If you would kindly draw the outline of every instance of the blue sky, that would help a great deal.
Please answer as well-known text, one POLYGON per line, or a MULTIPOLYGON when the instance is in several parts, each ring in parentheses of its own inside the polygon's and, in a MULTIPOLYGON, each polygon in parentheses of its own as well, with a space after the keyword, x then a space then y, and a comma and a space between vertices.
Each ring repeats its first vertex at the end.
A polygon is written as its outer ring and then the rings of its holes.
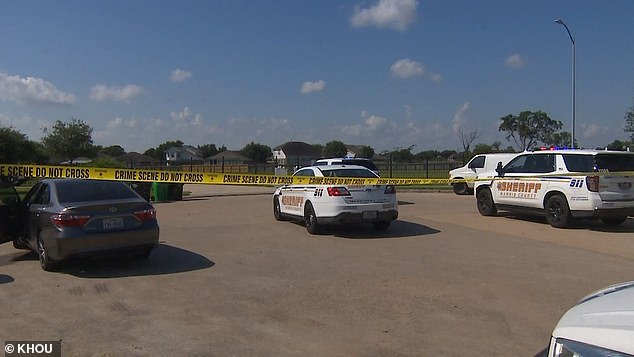
POLYGON ((595 148, 629 136, 623 131, 625 111, 634 103, 634 0, 593 1, 553 0, 509 1, 435 0, 303 1, 290 0, 130 1, 27 1, 3 0, 0 6, 0 124, 17 129, 36 141, 57 120, 82 119, 92 126, 94 143, 105 146, 120 145, 127 151, 143 152, 168 140, 181 140, 193 146, 212 143, 236 150, 253 141, 273 147, 290 140, 324 144, 332 140, 372 146, 377 152, 414 145, 413 152, 431 149, 461 149, 457 131, 479 131, 475 143, 501 141, 503 146, 511 145, 498 130, 499 118, 526 110, 543 110, 571 131, 571 43, 564 28, 553 20, 563 18, 576 39, 576 137, 581 146, 595 148))

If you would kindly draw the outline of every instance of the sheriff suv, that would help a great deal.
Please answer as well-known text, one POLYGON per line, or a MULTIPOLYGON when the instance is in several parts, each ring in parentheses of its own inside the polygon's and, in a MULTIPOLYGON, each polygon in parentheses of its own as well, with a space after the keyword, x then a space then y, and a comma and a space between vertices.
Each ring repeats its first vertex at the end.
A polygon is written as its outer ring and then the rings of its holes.
POLYGON ((503 167, 500 162, 496 170, 478 175, 475 185, 475 195, 479 212, 485 216, 495 215, 498 210, 536 212, 545 215, 547 221, 551 226, 560 228, 568 226, 575 217, 600 218, 606 225, 618 225, 634 214, 634 153, 629 152, 573 149, 574 150, 552 150, 525 152, 519 155, 503 167))

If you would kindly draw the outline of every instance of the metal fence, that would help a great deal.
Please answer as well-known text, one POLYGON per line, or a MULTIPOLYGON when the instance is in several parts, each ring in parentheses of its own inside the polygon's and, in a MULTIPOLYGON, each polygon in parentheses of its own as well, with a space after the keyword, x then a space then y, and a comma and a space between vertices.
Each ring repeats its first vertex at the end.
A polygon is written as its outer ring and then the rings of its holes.
MULTIPOLYGON (((448 178, 448 171, 463 165, 459 162, 455 161, 428 161, 403 163, 397 162, 375 162, 381 177, 392 178, 427 178, 431 179, 440 178, 448 178)), ((180 171, 203 173, 244 173, 270 175, 290 175, 299 168, 298 165, 253 164, 204 164, 202 165, 184 165, 180 166, 180 171)), ((308 164, 301 166, 307 166, 308 164)))

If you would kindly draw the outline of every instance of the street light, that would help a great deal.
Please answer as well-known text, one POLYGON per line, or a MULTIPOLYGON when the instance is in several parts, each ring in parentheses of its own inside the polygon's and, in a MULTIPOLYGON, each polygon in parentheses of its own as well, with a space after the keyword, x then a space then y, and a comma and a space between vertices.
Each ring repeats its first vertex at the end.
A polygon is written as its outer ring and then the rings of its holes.
POLYGON ((568 34, 572 44, 572 128, 571 147, 574 148, 575 146, 575 81, 576 73, 575 66, 576 68, 575 51, 575 41, 568 27, 562 19, 556 19, 555 22, 562 25, 566 30, 568 34))

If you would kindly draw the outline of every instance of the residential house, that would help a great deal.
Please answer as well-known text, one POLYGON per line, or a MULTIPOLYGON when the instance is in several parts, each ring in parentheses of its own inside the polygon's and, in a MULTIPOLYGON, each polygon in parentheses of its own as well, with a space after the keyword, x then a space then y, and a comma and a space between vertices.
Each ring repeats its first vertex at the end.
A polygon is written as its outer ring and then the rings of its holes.
POLYGON ((278 166, 285 166, 290 165, 298 167, 309 165, 317 159, 321 157, 321 152, 320 148, 303 142, 298 142, 290 141, 273 148, 273 159, 278 166))
POLYGON ((251 160, 245 156, 240 153, 240 151, 232 151, 226 150, 219 153, 210 157, 204 160, 213 165, 225 164, 229 165, 244 164, 248 164, 251 160))
POLYGON ((198 149, 192 146, 188 145, 184 145, 180 147, 173 146, 165 150, 165 159, 168 166, 172 165, 187 164, 193 164, 202 163, 203 159, 200 155, 198 149))

